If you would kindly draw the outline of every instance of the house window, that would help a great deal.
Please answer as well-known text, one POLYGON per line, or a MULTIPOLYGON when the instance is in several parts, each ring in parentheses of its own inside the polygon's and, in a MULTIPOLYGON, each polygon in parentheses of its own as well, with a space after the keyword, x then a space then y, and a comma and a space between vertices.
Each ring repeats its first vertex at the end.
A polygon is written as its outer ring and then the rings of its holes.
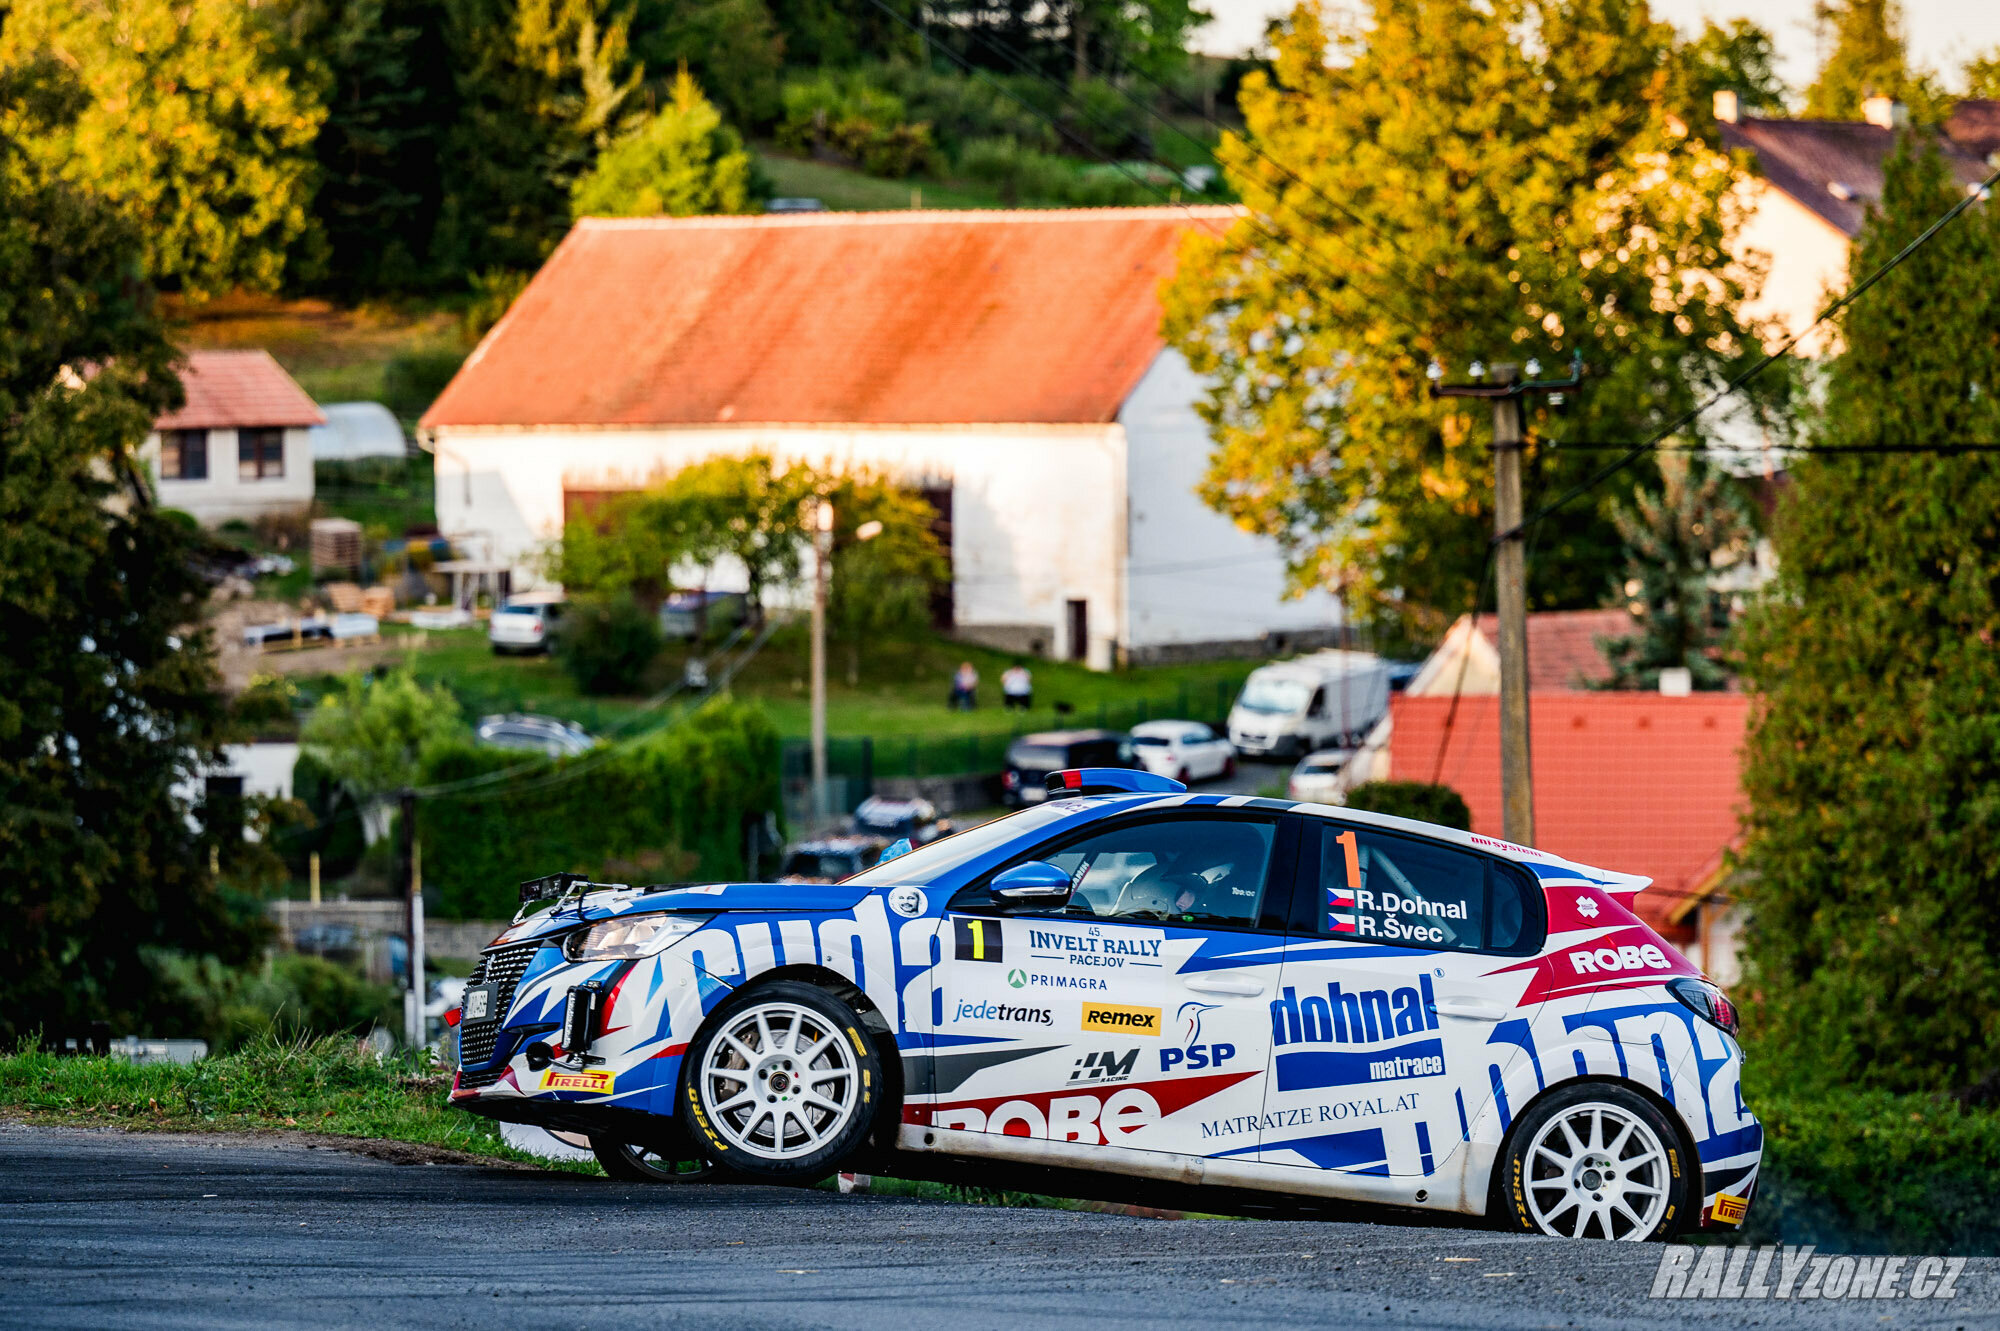
POLYGON ((206 480, 208 476, 207 430, 198 429, 167 430, 162 433, 159 465, 161 479, 184 480, 206 480))
POLYGON ((255 428, 238 430, 239 479, 245 480, 279 478, 284 477, 284 431, 279 428, 255 428))

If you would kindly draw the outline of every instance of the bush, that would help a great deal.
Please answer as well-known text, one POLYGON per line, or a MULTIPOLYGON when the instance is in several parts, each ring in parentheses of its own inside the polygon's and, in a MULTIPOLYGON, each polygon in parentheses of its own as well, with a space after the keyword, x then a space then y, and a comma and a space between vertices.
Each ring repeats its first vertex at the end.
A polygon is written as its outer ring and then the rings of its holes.
POLYGON ((466 745, 440 750, 426 761, 422 784, 456 781, 512 768, 519 772, 503 786, 419 802, 418 829, 424 844, 427 894, 443 918, 502 919, 515 911, 521 880, 568 869, 615 879, 650 865, 712 881, 742 877, 747 830, 781 811, 780 738, 763 711, 745 704, 717 700, 677 725, 613 749, 555 761, 466 745))
POLYGON ((1409 781, 1378 781, 1361 784, 1347 794, 1346 807, 1417 820, 1468 831, 1471 825, 1470 811, 1461 795, 1449 787, 1409 781))
POLYGON ((395 1020, 396 992, 388 986, 372 984, 341 967, 315 956, 287 955, 274 958, 263 968, 234 969, 222 966, 212 958, 193 959, 179 954, 157 954, 150 960, 161 978, 164 995, 157 1034, 194 1035, 209 1041, 212 1051, 221 1053, 267 1034, 283 1040, 358 1033, 395 1020))
POLYGON ((383 402, 405 425, 418 419, 443 391, 464 361, 466 353, 455 348, 399 353, 384 367, 382 385, 383 402))
POLYGON ((831 152, 852 161, 868 174, 897 179, 927 168, 932 150, 930 125, 909 120, 903 99, 874 85, 863 72, 840 75, 825 73, 787 83, 783 93, 785 115, 777 135, 780 144, 797 152, 831 152))
POLYGON ((590 694, 626 694, 636 691, 644 674, 663 646, 657 619, 626 592, 605 597, 586 597, 573 602, 563 620, 556 647, 562 663, 583 691, 590 694))
POLYGON ((865 75, 879 86, 902 99, 910 118, 929 124, 936 143, 955 157, 968 141, 979 138, 1007 138, 1036 149, 1055 149, 1058 141, 1047 118, 1013 100, 1003 89, 1025 96, 1026 92, 1040 87, 1038 80, 996 76, 991 84, 986 79, 939 72, 924 65, 896 62, 870 68, 865 75))
POLYGON ((1745 1091, 1766 1132, 1763 1170, 1745 1238, 1754 1241, 1812 1242, 1846 1251, 1988 1253, 2000 1251, 2000 1112, 1992 1108, 1966 1109, 1949 1097, 1846 1090, 1834 1095, 1758 1094, 1754 1085, 1745 1091))
POLYGON ((1039 202, 1075 206, 1121 206, 1158 201, 1154 193, 1117 170, 1106 168, 1086 169, 1073 159, 1035 149, 1005 137, 967 141, 959 157, 959 174, 998 189, 1006 203, 1039 202))

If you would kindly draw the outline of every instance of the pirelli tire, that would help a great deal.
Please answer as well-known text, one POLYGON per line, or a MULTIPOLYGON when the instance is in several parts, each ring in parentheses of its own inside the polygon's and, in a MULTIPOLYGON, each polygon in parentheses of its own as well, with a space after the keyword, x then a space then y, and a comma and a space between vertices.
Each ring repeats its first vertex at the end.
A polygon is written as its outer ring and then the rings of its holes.
POLYGON ((1512 1127, 1494 1184, 1494 1214, 1504 1228, 1559 1237, 1663 1242, 1692 1225, 1699 1202, 1700 1163, 1687 1156, 1681 1137, 1655 1102, 1626 1087, 1607 1082, 1583 1082, 1556 1089, 1536 1100, 1512 1127))
POLYGON ((658 1184, 691 1184, 728 1182, 732 1176, 683 1144, 663 1150, 656 1146, 635 1144, 599 1134, 589 1136, 591 1150, 609 1178, 620 1182, 658 1184))
POLYGON ((858 1014, 836 995, 801 981, 775 981, 740 992, 715 1010, 691 1042, 683 1066, 680 1117, 697 1148, 715 1165, 740 1176, 776 1182, 809 1183, 832 1173, 865 1147, 881 1104, 884 1082, 879 1056, 858 1014))

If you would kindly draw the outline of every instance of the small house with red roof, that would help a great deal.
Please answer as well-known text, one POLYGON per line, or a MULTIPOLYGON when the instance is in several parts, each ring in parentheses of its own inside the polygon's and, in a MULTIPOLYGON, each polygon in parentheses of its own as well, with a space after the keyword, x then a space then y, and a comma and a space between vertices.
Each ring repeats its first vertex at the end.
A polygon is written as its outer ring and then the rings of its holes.
MULTIPOLYGON (((1742 804, 1740 756, 1752 704, 1740 693, 1663 694, 1605 690, 1613 673, 1601 647, 1638 632, 1638 621, 1625 609, 1538 612, 1527 616, 1535 846, 1581 863, 1652 878, 1633 909, 1720 983, 1737 979, 1736 940, 1741 915, 1727 897, 1727 855, 1738 839, 1742 804)), ((1459 619, 1342 772, 1343 787, 1384 780, 1442 784, 1460 793, 1470 809, 1473 831, 1498 838, 1504 835, 1500 788, 1497 622, 1488 615, 1459 619)))
POLYGON ((446 533, 478 537, 529 586, 568 518, 602 498, 714 455, 765 452, 784 462, 871 468, 898 477, 930 499, 951 565, 948 625, 962 636, 1004 649, 1109 665, 1218 652, 1248 644, 1278 650, 1330 640, 1340 615, 1331 596, 1286 600, 1284 562, 1274 542, 1244 532, 1197 497, 1212 444, 1195 406, 1203 383, 1162 339, 1160 290, 1189 231, 1228 227, 1233 209, 1167 207, 1052 211, 833 213, 580 221, 422 419, 422 438, 436 456, 438 521, 446 533))
POLYGON ((214 350, 190 352, 181 376, 186 403, 158 420, 141 449, 161 505, 190 513, 205 524, 308 510, 315 495, 310 429, 327 421, 320 409, 268 352, 261 350, 214 350))

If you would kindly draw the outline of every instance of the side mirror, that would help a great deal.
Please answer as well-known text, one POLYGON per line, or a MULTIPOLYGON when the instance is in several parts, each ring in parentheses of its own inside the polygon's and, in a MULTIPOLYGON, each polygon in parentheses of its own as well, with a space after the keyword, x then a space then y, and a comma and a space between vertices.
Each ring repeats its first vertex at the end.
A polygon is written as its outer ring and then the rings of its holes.
POLYGON ((1070 876, 1058 867, 1043 861, 1028 861, 1005 870, 991 881, 989 891, 997 904, 1017 906, 1061 906, 1066 904, 1072 889, 1070 876))

